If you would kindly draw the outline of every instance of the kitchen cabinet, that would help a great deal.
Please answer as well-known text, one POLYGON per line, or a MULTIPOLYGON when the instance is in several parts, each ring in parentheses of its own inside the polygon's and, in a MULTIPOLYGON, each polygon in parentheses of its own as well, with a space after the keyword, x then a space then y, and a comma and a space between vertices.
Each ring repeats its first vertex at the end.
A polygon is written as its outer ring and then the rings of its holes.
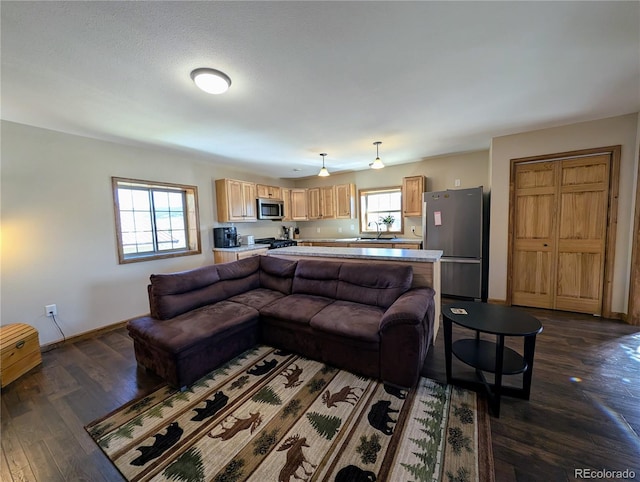
POLYGON ((238 250, 214 250, 214 264, 226 263, 227 262, 235 261, 246 258, 266 254, 269 248, 265 246, 264 248, 259 248, 248 250, 236 251, 238 250))
POLYGON ((425 190, 425 177, 422 176, 403 177, 402 192, 403 216, 407 217, 412 216, 422 216, 422 196, 425 190))
POLYGON ((307 191, 308 202, 307 219, 312 220, 320 219, 321 214, 320 211, 320 188, 308 188, 307 191))
POLYGON ((355 209, 355 184, 351 183, 347 184, 335 185, 336 209, 336 219, 352 219, 356 217, 355 209))
POLYGON ((303 221, 308 220, 308 196, 307 189, 301 188, 293 188, 290 190, 291 202, 291 221, 303 221))
POLYGON ((336 217, 335 190, 335 186, 326 186, 320 188, 320 219, 335 219, 336 217))
POLYGON ((256 184, 257 196, 258 198, 275 199, 283 199, 282 188, 277 186, 272 186, 260 184, 256 184))
POLYGON ((281 188, 283 204, 283 213, 284 215, 282 221, 292 221, 292 212, 291 199, 291 188, 281 188))
POLYGON ((257 220, 256 211, 256 184, 254 183, 229 179, 219 179, 215 181, 218 222, 251 222, 257 220))

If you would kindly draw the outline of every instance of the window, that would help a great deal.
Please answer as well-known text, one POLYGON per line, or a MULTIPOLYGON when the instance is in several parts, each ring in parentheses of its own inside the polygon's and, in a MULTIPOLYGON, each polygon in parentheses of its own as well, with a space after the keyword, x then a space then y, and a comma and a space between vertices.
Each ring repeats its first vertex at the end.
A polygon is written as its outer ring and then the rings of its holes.
POLYGON ((402 192, 401 187, 389 187, 364 190, 359 190, 360 204, 360 228, 362 233, 375 233, 379 232, 398 233, 403 233, 402 202, 402 192))
POLYGON ((197 200, 197 187, 119 178, 112 177, 119 258, 120 264, 169 257, 197 254, 201 253, 197 200))

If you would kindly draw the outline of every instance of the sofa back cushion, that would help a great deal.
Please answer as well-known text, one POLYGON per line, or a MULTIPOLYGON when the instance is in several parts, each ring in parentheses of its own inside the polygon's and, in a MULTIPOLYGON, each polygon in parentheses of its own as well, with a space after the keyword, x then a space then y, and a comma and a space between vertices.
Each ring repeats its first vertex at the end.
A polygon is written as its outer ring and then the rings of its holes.
POLYGON ((261 287, 281 292, 286 295, 291 294, 292 283, 298 261, 280 258, 273 256, 260 256, 260 270, 259 278, 261 287))
POLYGON ((305 294, 321 296, 335 299, 336 297, 338 282, 338 276, 342 263, 338 262, 300 259, 297 264, 295 274, 292 285, 292 293, 299 294, 305 294))
POLYGON ((344 262, 340 270, 336 299, 355 302, 381 307, 385 309, 392 305, 399 296, 410 289, 413 279, 413 270, 411 266, 406 264, 358 263, 344 262))
POLYGON ((259 260, 252 258, 225 264, 207 266, 186 271, 167 274, 152 274, 150 278, 149 296, 151 317, 162 320, 172 318, 188 311, 223 300, 240 293, 259 287, 259 260))

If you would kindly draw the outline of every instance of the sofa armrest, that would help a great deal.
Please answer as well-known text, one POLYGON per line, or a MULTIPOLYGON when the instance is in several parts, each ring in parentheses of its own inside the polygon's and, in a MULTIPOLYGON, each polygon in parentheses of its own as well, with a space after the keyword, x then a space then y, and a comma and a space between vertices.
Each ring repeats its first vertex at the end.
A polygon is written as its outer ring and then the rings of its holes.
POLYGON ((414 288, 401 295, 389 308, 384 314, 380 322, 380 332, 382 333, 396 325, 403 324, 416 325, 422 323, 426 316, 430 306, 433 306, 433 296, 435 292, 430 288, 414 288))
POLYGON ((400 296, 384 314, 380 324, 380 373, 383 381, 404 387, 410 387, 414 385, 420 374, 429 346, 432 337, 435 312, 434 290, 430 288, 417 288, 412 289, 400 296))

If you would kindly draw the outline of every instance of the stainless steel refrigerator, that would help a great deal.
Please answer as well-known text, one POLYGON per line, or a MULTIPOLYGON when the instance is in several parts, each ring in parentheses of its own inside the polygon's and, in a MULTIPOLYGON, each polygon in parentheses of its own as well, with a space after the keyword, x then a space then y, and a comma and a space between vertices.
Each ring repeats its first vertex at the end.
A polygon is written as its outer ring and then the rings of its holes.
POLYGON ((483 194, 483 187, 467 189, 451 190, 423 193, 423 248, 430 250, 442 250, 441 267, 441 295, 487 301, 488 260, 488 195, 483 194))

